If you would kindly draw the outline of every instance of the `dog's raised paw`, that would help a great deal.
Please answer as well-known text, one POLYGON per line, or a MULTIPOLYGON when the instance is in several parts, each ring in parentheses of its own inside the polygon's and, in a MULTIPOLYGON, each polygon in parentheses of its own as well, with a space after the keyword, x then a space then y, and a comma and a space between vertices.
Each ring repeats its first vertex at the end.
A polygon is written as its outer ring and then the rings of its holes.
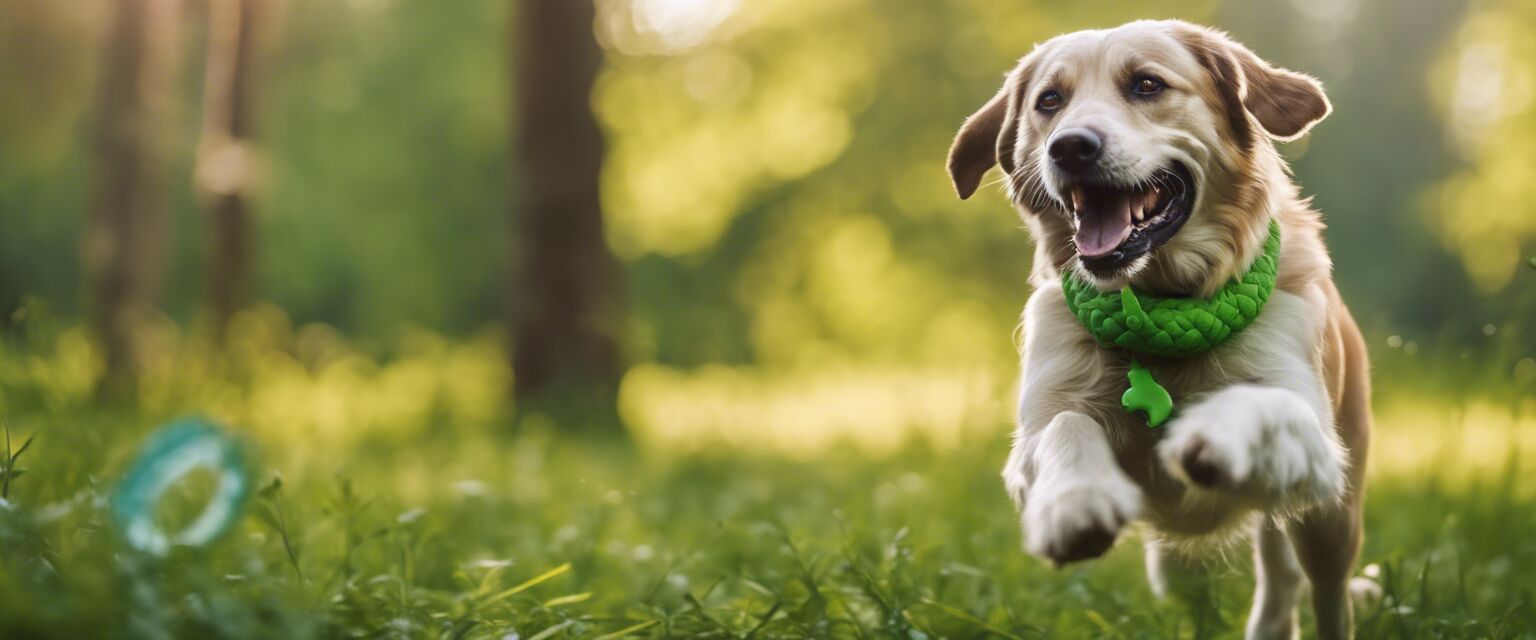
POLYGON ((1187 445, 1180 456, 1180 464, 1185 475, 1195 484, 1209 488, 1213 488, 1230 483, 1226 470, 1213 459, 1204 440, 1196 439, 1187 445))
POLYGON ((1252 472, 1254 442, 1248 441, 1251 434, 1235 433, 1231 427, 1199 412, 1183 416, 1173 424, 1168 437, 1158 448, 1164 468, 1172 475, 1192 485, 1208 489, 1236 488, 1247 482, 1252 472))
POLYGON ((1206 489, 1247 492, 1273 503, 1310 503, 1338 496, 1344 483, 1341 457, 1312 415, 1286 391, 1236 387, 1219 393, 1206 401, 1192 407, 1170 425, 1168 436, 1157 448, 1166 471, 1189 485, 1206 489))
POLYGON ((1031 496, 1023 516, 1026 548, 1029 553, 1049 560, 1057 566, 1100 557, 1112 547, 1120 531, 1139 514, 1142 498, 1139 490, 1125 478, 1079 480, 1078 482, 1039 486, 1031 496))

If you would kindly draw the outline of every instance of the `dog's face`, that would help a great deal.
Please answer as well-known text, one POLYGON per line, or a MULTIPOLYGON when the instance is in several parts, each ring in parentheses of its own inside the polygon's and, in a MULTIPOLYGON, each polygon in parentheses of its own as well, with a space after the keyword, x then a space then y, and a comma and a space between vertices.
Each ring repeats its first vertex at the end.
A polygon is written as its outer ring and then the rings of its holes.
POLYGON ((1218 32, 1177 21, 1142 21, 1109 30, 1079 32, 1060 36, 1036 47, 1008 76, 1001 91, 966 122, 950 151, 949 169, 961 198, 970 196, 993 163, 1002 167, 1010 196, 1020 208, 1063 229, 1059 255, 1071 255, 1071 267, 1102 288, 1116 288, 1156 261, 1213 268, 1222 261, 1211 256, 1237 243, 1236 238, 1221 239, 1250 226, 1266 214, 1254 185, 1271 177, 1257 174, 1255 156, 1274 157, 1271 139, 1293 139, 1327 114, 1330 106, 1315 80, 1273 67, 1218 32))

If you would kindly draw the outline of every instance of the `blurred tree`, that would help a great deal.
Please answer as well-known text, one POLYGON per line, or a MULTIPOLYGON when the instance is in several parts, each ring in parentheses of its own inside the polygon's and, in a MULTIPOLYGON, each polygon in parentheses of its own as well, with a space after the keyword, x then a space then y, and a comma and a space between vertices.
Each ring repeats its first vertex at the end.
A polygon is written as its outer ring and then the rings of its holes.
POLYGON ((591 94, 603 57, 594 34, 595 7, 590 0, 522 0, 515 22, 515 156, 521 187, 513 197, 513 267, 508 299, 511 310, 514 385, 518 412, 580 412, 567 422, 585 426, 618 425, 613 413, 621 370, 618 342, 622 273, 606 242, 598 189, 605 144, 591 108, 591 94))
POLYGON ((250 198, 255 179, 254 112, 256 105, 257 80, 255 67, 259 34, 268 5, 267 0, 210 0, 203 105, 203 122, 195 175, 196 184, 209 214, 209 244, 206 298, 216 339, 221 340, 230 317, 249 302, 253 242, 250 198))
POLYGON ((55 3, 24 0, 0 0, 0 79, 0 141, 0 262, 0 312, 8 316, 27 299, 46 300, 50 307, 75 317, 79 309, 81 276, 79 254, 81 218, 88 207, 88 192, 82 181, 88 171, 88 143, 80 133, 92 112, 91 98, 101 78, 97 67, 105 58, 100 50, 110 8, 100 3, 55 3))
POLYGON ((94 190, 84 230, 82 257, 92 303, 93 320, 104 350, 106 368, 100 390, 115 394, 133 387, 135 371, 144 354, 142 341, 146 320, 154 313, 162 287, 169 232, 169 207, 166 196, 166 165, 171 151, 178 65, 180 0, 120 0, 115 8, 103 65, 96 136, 94 190))

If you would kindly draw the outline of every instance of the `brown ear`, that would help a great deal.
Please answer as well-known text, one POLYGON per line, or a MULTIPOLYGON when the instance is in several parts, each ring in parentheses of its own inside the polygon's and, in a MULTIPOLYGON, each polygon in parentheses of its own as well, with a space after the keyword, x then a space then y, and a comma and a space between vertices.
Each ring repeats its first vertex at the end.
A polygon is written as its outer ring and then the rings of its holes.
POLYGON ((1295 140, 1331 112, 1331 106, 1319 82, 1309 76, 1270 65, 1244 46, 1219 32, 1190 25, 1183 38, 1191 50, 1212 75, 1219 91, 1231 112, 1234 128, 1241 134, 1247 129, 1247 117, 1251 116, 1269 136, 1284 141, 1295 140))
POLYGON ((1312 77, 1270 65, 1242 46, 1234 44, 1236 57, 1246 82, 1246 90, 1243 95, 1243 105, 1270 135, 1284 141, 1294 140, 1302 135, 1331 112, 1331 106, 1319 82, 1312 77))
MULTIPOLYGON (((969 198, 977 189, 984 175, 993 165, 998 163, 1003 154, 1012 152, 1011 132, 1005 151, 1000 135, 1009 119, 1009 84, 1005 84, 1004 88, 964 122, 955 138, 948 155, 948 170, 957 193, 962 200, 969 198)), ((1002 158, 1007 170, 1012 163, 1006 158, 1002 158)))

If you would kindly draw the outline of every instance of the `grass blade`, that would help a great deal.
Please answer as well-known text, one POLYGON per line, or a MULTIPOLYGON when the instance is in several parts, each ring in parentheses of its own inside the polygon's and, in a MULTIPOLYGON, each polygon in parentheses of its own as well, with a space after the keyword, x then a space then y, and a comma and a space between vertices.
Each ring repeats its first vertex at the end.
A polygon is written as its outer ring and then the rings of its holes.
POLYGON ((547 608, 551 608, 564 605, 582 602, 588 600, 593 596, 593 592, 582 592, 553 598, 544 602, 543 606, 547 608))
POLYGON ((953 617, 967 622, 992 634, 1013 640, 1024 640, 1019 636, 999 628, 963 610, 931 599, 923 598, 920 603, 937 609, 953 617))
POLYGON ((575 620, 568 620, 559 624, 547 628, 535 635, 530 637, 528 640, 544 640, 550 638, 573 625, 578 621, 575 620))
POLYGON ((659 624, 659 620, 649 620, 612 632, 597 637, 593 640, 615 640, 638 632, 659 624))
POLYGON ((572 567, 570 563, 565 563, 540 575, 508 589, 498 593, 479 603, 481 606, 495 603, 511 597, 549 580, 569 572, 572 567))

